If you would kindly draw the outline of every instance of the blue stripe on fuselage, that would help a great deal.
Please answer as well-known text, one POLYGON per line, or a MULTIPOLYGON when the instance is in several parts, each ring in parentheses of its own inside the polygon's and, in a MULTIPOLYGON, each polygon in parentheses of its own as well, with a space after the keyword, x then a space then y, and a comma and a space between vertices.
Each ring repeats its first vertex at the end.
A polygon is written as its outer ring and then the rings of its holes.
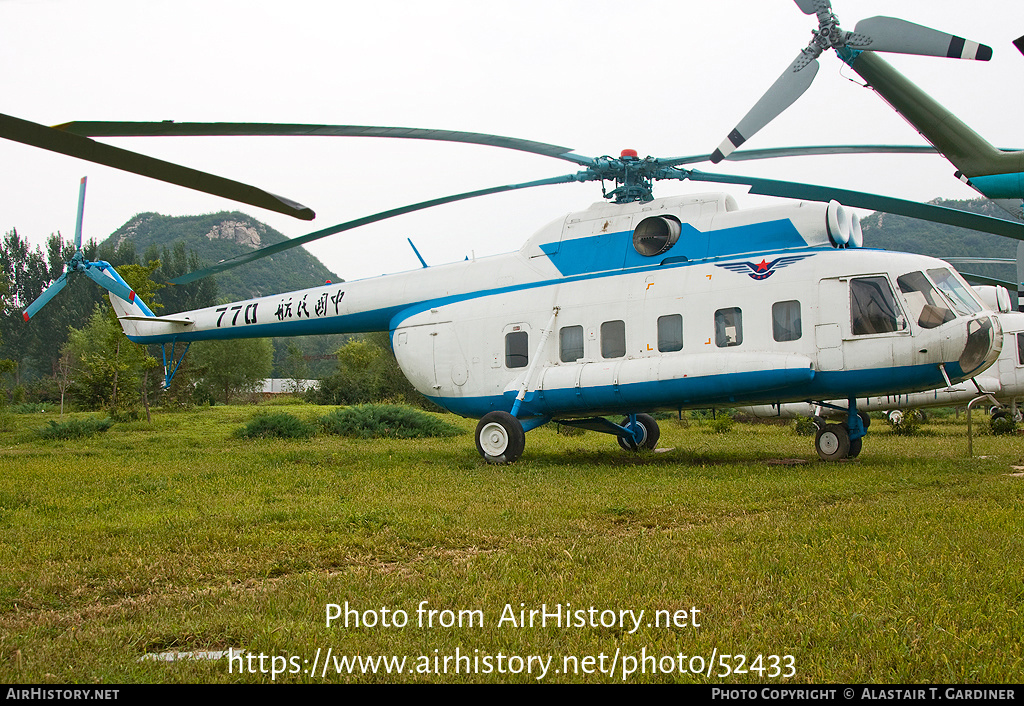
MULTIPOLYGON (((807 243, 788 218, 721 230, 703 232, 686 223, 681 224, 681 234, 676 244, 657 258, 685 258, 690 261, 747 254, 754 252, 807 248, 807 243)), ((572 276, 616 270, 638 268, 652 265, 652 258, 639 254, 633 246, 633 231, 621 231, 540 244, 542 249, 562 275, 572 276)))
MULTIPOLYGON (((882 394, 896 394, 935 387, 945 384, 937 365, 917 365, 894 368, 823 372, 806 369, 780 369, 581 388, 564 388, 531 392, 526 395, 519 416, 560 418, 716 406, 865 397, 882 394)), ((432 401, 460 416, 478 418, 491 411, 510 410, 517 392, 509 391, 502 395, 471 397, 430 397, 432 401)), ((963 375, 957 362, 947 362, 946 368, 952 378, 963 375)))

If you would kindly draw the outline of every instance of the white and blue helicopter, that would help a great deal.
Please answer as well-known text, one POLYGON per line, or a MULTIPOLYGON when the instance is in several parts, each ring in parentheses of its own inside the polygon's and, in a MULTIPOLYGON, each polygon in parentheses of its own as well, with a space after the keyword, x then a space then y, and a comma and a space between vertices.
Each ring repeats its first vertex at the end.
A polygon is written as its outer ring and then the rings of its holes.
MULTIPOLYGON (((713 407, 844 400, 843 421, 820 429, 815 447, 823 460, 855 457, 861 450, 865 426, 859 414, 857 398, 946 387, 978 375, 998 358, 1003 339, 999 321, 955 270, 942 259, 864 249, 858 218, 845 206, 886 211, 1024 239, 1024 224, 934 206, 825 187, 688 170, 684 165, 708 160, 712 155, 679 158, 640 158, 635 151, 592 159, 560 146, 468 132, 332 125, 162 123, 71 123, 52 128, 0 117, 0 135, 90 159, 95 137, 118 135, 360 135, 474 143, 509 148, 572 162, 583 169, 564 176, 467 192, 390 210, 317 231, 177 279, 179 284, 282 251, 281 250, 384 219, 466 198, 550 184, 600 180, 606 201, 564 216, 537 231, 517 252, 351 282, 328 285, 158 317, 130 289, 108 263, 86 261, 76 229, 77 252, 64 273, 24 312, 27 320, 65 285, 67 276, 81 272, 110 291, 110 299, 128 338, 142 344, 162 344, 168 384, 191 341, 250 337, 389 331, 398 363, 417 390, 450 412, 479 420, 475 443, 485 461, 514 462, 525 451, 525 433, 552 420, 615 435, 623 449, 655 448, 660 431, 649 412, 713 407), (752 192, 800 200, 797 203, 741 211, 732 197, 718 192, 654 199, 651 186, 656 179, 749 184, 752 192)), ((266 194, 240 184, 178 182, 266 207, 266 194)), ((880 151, 877 147, 790 148, 733 154, 732 158, 764 158, 818 152, 880 151)), ((143 156, 105 155, 103 163, 116 166, 121 158, 146 167, 131 170, 160 178, 177 165, 151 164, 143 156)), ((270 207, 304 218, 312 213, 294 202, 276 198, 270 207)), ((920 148, 882 148, 881 151, 920 151, 920 148)))

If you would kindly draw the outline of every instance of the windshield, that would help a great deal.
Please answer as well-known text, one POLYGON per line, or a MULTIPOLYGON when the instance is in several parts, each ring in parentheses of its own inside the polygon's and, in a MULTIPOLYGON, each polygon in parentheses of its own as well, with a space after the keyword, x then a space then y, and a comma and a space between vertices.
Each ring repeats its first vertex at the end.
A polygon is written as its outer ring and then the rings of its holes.
POLYGON ((908 307, 908 311, 911 317, 915 321, 923 328, 930 329, 955 319, 956 315, 951 311, 943 298, 939 295, 923 272, 917 271, 900 276, 897 281, 898 286, 908 307))
POLYGON ((947 268, 929 269, 927 272, 941 292, 946 295, 955 310, 962 315, 970 315, 980 312, 983 308, 975 296, 971 293, 966 285, 947 268))

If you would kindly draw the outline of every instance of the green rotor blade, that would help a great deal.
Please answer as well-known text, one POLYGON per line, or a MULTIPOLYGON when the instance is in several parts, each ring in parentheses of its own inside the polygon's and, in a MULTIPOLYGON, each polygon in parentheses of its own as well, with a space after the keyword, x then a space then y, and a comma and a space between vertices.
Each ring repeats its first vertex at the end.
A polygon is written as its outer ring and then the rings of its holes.
POLYGON ((397 216, 461 200, 531 187, 567 183, 581 180, 577 174, 563 176, 523 183, 489 188, 430 200, 393 209, 339 224, 251 252, 238 257, 226 260, 209 267, 169 280, 171 284, 185 284, 310 242, 325 237, 397 216))
POLYGON ((689 179, 696 181, 749 185, 751 194, 775 196, 794 199, 824 202, 836 200, 846 206, 874 210, 996 234, 1024 241, 1024 224, 943 207, 861 192, 814 185, 733 175, 713 174, 692 170, 686 173, 689 179))
POLYGON ((959 273, 972 285, 981 285, 1002 286, 1012 291, 1016 291, 1018 285, 1012 282, 970 273, 962 272, 959 273))
POLYGON ((275 195, 252 186, 98 142, 81 136, 0 113, 0 137, 77 158, 244 203, 305 220, 312 220, 315 215, 311 209, 289 199, 275 195))
MULTIPOLYGON (((727 161, 746 161, 777 158, 781 157, 847 154, 934 154, 938 151, 932 146, 886 145, 820 145, 818 146, 798 146, 734 151, 723 159, 727 161)), ((664 166, 677 166, 711 161, 712 154, 707 154, 656 160, 664 166)))
POLYGON ((78 135, 94 137, 133 136, 342 136, 431 140, 486 145, 562 159, 576 163, 589 165, 594 161, 589 158, 571 154, 571 148, 522 139, 479 133, 417 128, 343 125, 253 123, 227 122, 223 123, 162 121, 158 122, 128 122, 76 121, 56 126, 54 128, 78 135))

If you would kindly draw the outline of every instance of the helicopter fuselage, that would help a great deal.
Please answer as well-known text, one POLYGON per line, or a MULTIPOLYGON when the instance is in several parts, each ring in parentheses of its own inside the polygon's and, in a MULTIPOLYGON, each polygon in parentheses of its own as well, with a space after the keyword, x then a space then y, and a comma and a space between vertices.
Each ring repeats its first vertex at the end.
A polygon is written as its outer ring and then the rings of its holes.
POLYGON ((997 322, 948 264, 931 257, 859 248, 859 225, 837 204, 797 204, 739 211, 729 195, 707 194, 617 205, 602 203, 555 221, 536 233, 518 252, 260 298, 163 317, 144 317, 115 295, 110 298, 130 339, 140 343, 178 343, 206 339, 389 331, 397 361, 418 392, 458 415, 480 418, 494 411, 510 412, 529 427, 546 421, 645 411, 853 398, 930 389, 973 376, 994 362, 1002 341, 997 322), (911 279, 919 291, 905 291, 911 279))

